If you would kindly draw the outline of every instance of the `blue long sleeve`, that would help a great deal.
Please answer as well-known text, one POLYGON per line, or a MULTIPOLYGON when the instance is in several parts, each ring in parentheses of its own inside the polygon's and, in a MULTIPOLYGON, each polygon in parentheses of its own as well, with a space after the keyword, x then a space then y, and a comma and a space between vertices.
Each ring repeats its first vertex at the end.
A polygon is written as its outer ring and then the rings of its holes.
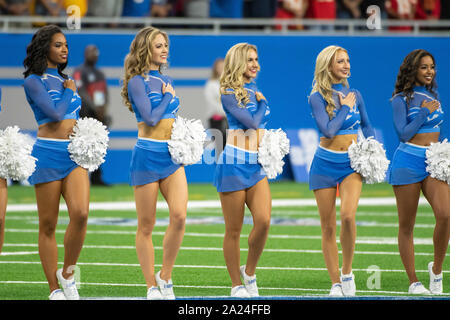
POLYGON ((42 112, 53 121, 61 121, 64 117, 74 95, 74 91, 69 88, 65 88, 60 100, 56 102, 51 97, 45 86, 39 78, 32 77, 26 78, 24 82, 24 88, 27 95, 42 112))
POLYGON ((128 83, 128 94, 130 99, 138 110, 142 118, 146 124, 150 126, 154 126, 160 121, 162 117, 169 105, 173 97, 172 93, 165 93, 160 103, 157 105, 152 106, 151 102, 146 92, 145 85, 143 78, 136 76, 131 79, 128 83))
POLYGON ((362 97, 362 96, 358 90, 355 90, 356 96, 358 102, 358 109, 360 113, 361 123, 361 129, 365 137, 367 138, 371 136, 375 139, 376 139, 375 132, 370 122, 365 105, 364 101, 362 97))
POLYGON ((393 117, 394 125, 400 141, 405 142, 409 141, 418 131, 425 121, 430 113, 427 108, 421 108, 419 111, 417 116, 409 123, 407 121, 408 108, 406 103, 401 96, 396 96, 392 101, 393 113, 393 117))
POLYGON ((313 116, 316 122, 318 128, 323 135, 328 138, 333 138, 340 129, 348 114, 350 110, 350 107, 346 105, 341 106, 341 108, 336 112, 336 116, 330 120, 327 112, 326 111, 326 107, 327 103, 319 93, 311 95, 309 100, 312 111, 313 116))
POLYGON ((222 104, 225 110, 238 120, 246 129, 257 129, 262 121, 266 112, 267 106, 267 102, 263 99, 258 102, 257 107, 257 111, 252 115, 250 111, 245 108, 239 107, 238 102, 234 94, 221 94, 221 100, 222 104))

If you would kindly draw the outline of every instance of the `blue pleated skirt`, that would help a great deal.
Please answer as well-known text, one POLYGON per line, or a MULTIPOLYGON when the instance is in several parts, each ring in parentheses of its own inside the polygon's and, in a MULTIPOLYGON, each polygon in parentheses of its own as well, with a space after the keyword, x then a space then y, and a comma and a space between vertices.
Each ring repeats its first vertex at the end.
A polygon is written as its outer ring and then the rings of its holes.
POLYGON ((218 192, 228 192, 242 190, 251 187, 267 176, 257 159, 258 155, 256 151, 250 151, 238 148, 232 145, 227 144, 219 157, 216 167, 214 181, 214 185, 218 192))
POLYGON ((166 178, 175 172, 182 165, 173 162, 168 147, 168 143, 167 141, 144 138, 138 138, 137 142, 132 152, 132 157, 130 165, 129 183, 131 186, 148 184, 166 178))
POLYGON ((43 183, 60 180, 69 175, 78 165, 70 158, 70 154, 68 150, 68 146, 71 140, 66 140, 42 138, 38 137, 33 147, 31 155, 37 159, 36 164, 36 168, 32 175, 29 178, 29 183, 33 185, 43 183))
POLYGON ((394 154, 389 170, 389 183, 392 185, 403 185, 415 183, 422 181, 430 175, 426 170, 426 153, 427 147, 423 146, 420 146, 408 143, 400 143, 394 154))
POLYGON ((355 172, 351 167, 348 152, 338 152, 318 146, 311 165, 309 175, 309 189, 312 190, 335 187, 345 179, 349 175, 355 172))

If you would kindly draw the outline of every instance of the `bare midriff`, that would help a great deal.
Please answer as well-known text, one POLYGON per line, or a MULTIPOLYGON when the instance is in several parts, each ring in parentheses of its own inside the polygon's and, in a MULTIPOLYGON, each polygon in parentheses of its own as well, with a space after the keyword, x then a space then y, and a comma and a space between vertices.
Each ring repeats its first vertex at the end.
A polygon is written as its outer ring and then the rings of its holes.
POLYGON ((168 140, 171 138, 172 126, 175 120, 176 119, 171 118, 167 119, 162 119, 154 126, 149 126, 144 122, 138 122, 138 136, 141 138, 148 138, 158 140, 168 140))
POLYGON ((357 142, 357 134, 346 134, 342 135, 337 135, 332 138, 321 137, 320 140, 320 145, 321 147, 335 151, 347 151, 349 146, 351 145, 353 141, 357 142))
POLYGON ((416 134, 413 138, 409 140, 409 143, 422 146, 428 146, 432 143, 434 143, 438 141, 440 133, 438 132, 431 132, 429 133, 420 133, 416 134))
POLYGON ((236 147, 250 151, 257 151, 260 142, 264 134, 264 129, 256 129, 258 130, 250 129, 245 130, 241 129, 237 129, 233 130, 228 130, 227 137, 227 144, 232 145, 236 147))
POLYGON ((69 136, 72 134, 74 125, 75 125, 76 121, 75 119, 66 119, 60 121, 54 122, 50 122, 43 124, 39 126, 37 136, 42 138, 61 139, 69 139, 69 136))

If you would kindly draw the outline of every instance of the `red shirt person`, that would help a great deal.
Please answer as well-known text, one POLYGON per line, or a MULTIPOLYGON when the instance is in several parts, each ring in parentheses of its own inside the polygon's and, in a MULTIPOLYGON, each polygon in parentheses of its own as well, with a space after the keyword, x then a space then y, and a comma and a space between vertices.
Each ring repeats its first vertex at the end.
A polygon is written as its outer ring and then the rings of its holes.
MULTIPOLYGON (((417 0, 387 0, 385 5, 388 15, 389 19, 406 20, 411 20, 415 18, 415 14, 417 9, 417 0)), ((399 31, 411 31, 413 27, 409 26, 391 26, 388 30, 399 31)))

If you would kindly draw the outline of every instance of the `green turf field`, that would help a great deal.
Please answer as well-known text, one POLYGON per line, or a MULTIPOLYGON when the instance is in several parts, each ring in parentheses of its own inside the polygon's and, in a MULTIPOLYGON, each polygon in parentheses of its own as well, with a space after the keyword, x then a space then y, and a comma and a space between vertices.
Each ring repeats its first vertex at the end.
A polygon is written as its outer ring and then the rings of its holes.
MULTIPOLYGON (((268 241, 257 270, 258 284, 262 296, 281 297, 287 299, 306 296, 313 297, 321 296, 326 297, 331 286, 322 255, 320 229, 317 208, 309 202, 313 197, 306 184, 279 182, 270 184, 273 198, 272 224, 268 241)), ((111 187, 92 187, 91 192, 91 202, 100 206, 95 210, 91 210, 85 244, 79 259, 77 275, 80 281, 79 293, 82 298, 143 298, 146 294, 146 286, 135 251, 136 214, 134 210, 125 206, 118 210, 110 202, 133 205, 133 190, 124 184, 111 187)), ((356 278, 357 296, 406 296, 409 283, 397 250, 397 216, 391 186, 384 184, 364 186, 361 203, 357 213, 357 241, 353 267, 356 278), (364 200, 371 200, 373 204, 367 204, 364 200)), ((189 188, 190 205, 183 244, 177 259, 173 274, 174 290, 178 298, 209 297, 228 297, 231 285, 225 265, 222 250, 224 225, 216 191, 212 185, 192 184, 189 188)), ((49 292, 37 250, 38 224, 33 187, 12 186, 8 188, 9 199, 6 220, 5 244, 0 259, 0 300, 19 299, 47 299, 49 292)), ((432 238, 435 219, 429 205, 420 205, 415 232, 416 268, 419 279, 428 287, 427 263, 433 260, 432 238)), ((162 207, 157 214, 158 221, 153 234, 157 271, 162 260, 162 241, 168 218, 168 210, 162 207)), ((57 232, 60 263, 63 258, 63 237, 68 220, 67 211, 61 211, 57 232)), ((251 228, 251 215, 247 211, 241 238, 241 259, 244 264, 247 252, 247 237, 251 228)), ((444 266, 444 292, 450 292, 450 261, 447 257, 444 266)))

